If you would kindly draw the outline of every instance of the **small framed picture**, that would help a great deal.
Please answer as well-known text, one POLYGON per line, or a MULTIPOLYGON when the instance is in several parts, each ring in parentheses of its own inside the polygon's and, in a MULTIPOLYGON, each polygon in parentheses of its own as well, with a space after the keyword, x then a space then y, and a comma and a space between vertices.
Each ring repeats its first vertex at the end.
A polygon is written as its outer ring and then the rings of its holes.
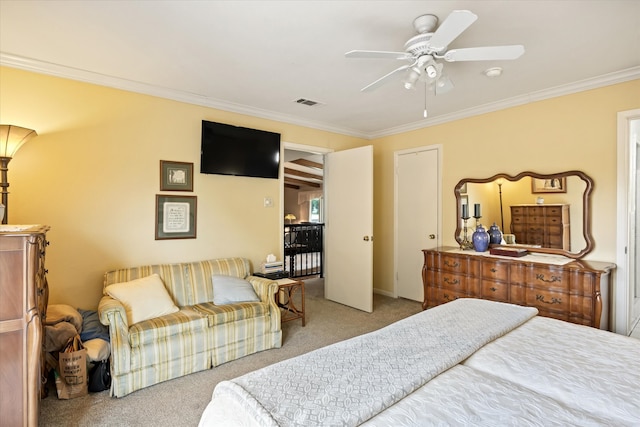
POLYGON ((532 189, 532 193, 567 193, 566 184, 566 177, 546 179, 540 179, 531 177, 531 181, 532 189))
POLYGON ((160 160, 160 191, 193 191, 193 163, 180 162, 160 160))
POLYGON ((185 239, 196 238, 197 210, 197 196, 182 196, 156 195, 156 217, 155 240, 172 239, 185 239))

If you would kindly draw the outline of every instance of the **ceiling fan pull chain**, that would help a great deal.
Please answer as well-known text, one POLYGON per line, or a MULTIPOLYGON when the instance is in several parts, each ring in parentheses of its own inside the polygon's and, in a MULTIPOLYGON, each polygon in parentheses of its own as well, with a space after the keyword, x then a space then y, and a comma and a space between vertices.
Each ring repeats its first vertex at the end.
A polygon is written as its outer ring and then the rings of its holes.
POLYGON ((425 93, 424 104, 424 108, 423 117, 426 118, 427 118, 427 92, 428 86, 426 80, 425 82, 425 93))

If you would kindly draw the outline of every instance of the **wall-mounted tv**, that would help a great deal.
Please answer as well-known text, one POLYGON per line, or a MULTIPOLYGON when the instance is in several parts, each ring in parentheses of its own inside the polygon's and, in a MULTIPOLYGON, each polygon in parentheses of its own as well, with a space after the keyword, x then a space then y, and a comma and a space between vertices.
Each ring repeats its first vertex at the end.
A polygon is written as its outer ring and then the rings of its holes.
POLYGON ((216 174, 242 176, 277 179, 279 174, 280 154, 280 134, 265 131, 202 120, 201 152, 201 173, 208 174, 216 174))

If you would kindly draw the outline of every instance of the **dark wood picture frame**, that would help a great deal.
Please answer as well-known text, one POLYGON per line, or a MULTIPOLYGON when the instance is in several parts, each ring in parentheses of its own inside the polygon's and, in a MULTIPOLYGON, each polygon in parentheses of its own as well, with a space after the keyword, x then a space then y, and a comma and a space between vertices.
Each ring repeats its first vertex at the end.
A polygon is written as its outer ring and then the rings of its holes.
POLYGON ((196 239, 197 215, 197 196, 186 196, 156 195, 156 213, 155 240, 174 239, 196 239))
POLYGON ((193 192, 193 173, 194 163, 160 160, 160 191, 184 191, 193 192))
POLYGON ((551 193, 567 193, 566 182, 566 177, 558 177, 546 179, 542 179, 533 177, 531 179, 532 193, 536 194, 551 193))

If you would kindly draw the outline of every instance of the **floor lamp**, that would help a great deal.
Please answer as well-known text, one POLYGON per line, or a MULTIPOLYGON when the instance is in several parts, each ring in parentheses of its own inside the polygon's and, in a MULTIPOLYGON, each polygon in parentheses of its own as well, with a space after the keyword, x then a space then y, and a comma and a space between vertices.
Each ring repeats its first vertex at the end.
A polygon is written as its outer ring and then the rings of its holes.
POLYGON ((501 224, 501 230, 503 234, 505 231, 504 226, 503 207, 502 190, 502 186, 504 182, 504 178, 498 178, 496 182, 499 188, 499 198, 500 204, 501 224))
POLYGON ((32 137, 38 134, 33 130, 11 125, 0 125, 0 174, 1 180, 0 184, 1 194, 1 204, 0 211, 2 211, 2 224, 8 224, 8 189, 9 185, 7 176, 8 174, 8 163, 23 144, 32 137))

